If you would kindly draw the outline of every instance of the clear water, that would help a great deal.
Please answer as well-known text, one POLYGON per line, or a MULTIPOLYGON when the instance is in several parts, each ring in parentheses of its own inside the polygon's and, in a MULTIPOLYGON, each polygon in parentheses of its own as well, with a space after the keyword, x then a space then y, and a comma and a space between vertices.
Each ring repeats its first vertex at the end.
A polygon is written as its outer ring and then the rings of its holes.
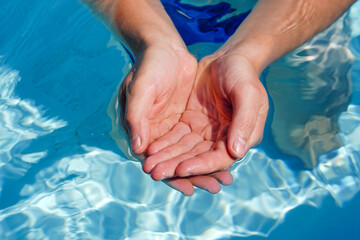
MULTIPOLYGON (((257 239, 359 239, 358 218, 360 211, 360 171, 360 26, 359 21, 360 3, 353 6, 347 17, 336 22, 331 28, 269 67, 262 76, 272 101, 263 143, 233 167, 234 183, 215 196, 199 189, 192 197, 185 197, 160 182, 155 182, 142 172, 139 162, 131 160, 126 152, 127 146, 116 123, 116 88, 131 66, 131 60, 126 51, 91 13, 79 2, 67 0, 31 1, 0 1, 0 234, 0 239, 257 239), (306 170, 317 158, 320 162, 313 170, 306 170)), ((199 58, 218 48, 219 43, 197 43, 188 47, 199 58)))

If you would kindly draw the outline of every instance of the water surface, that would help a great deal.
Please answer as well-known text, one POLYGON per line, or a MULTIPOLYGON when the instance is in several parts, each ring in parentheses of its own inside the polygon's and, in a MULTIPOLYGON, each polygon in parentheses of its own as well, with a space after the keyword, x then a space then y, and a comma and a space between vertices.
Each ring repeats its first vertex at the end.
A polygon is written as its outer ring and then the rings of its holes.
MULTIPOLYGON (((119 132, 116 123, 116 88, 133 63, 126 50, 84 6, 77 2, 66 0, 35 1, 29 2, 14 0, 1 3, 0 38, 0 239, 218 239, 244 237, 256 239, 286 239, 293 234, 293 240, 305 233, 311 239, 318 239, 322 229, 335 239, 348 233, 355 237, 360 234, 356 226, 350 224, 357 221, 359 181, 360 124, 360 69, 359 4, 354 5, 350 16, 340 20, 329 29, 268 68, 261 77, 271 97, 271 107, 263 144, 249 152, 245 159, 233 166, 234 183, 215 195, 199 190, 191 197, 185 197, 160 182, 155 182, 142 172, 140 163, 130 159, 120 150, 128 147, 119 132)), ((189 48, 198 58, 213 51, 220 43, 193 43, 189 48)))

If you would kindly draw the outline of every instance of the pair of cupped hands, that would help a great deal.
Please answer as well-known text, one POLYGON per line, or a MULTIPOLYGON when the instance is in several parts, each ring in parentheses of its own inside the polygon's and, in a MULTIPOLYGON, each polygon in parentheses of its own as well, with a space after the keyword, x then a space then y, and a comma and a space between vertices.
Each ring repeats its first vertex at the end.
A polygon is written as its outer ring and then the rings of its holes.
POLYGON ((185 46, 172 47, 163 44, 148 46, 138 54, 135 64, 122 83, 119 98, 123 113, 122 117, 131 139, 131 147, 134 154, 146 156, 143 165, 144 172, 149 173, 154 180, 163 180, 170 186, 187 195, 193 194, 195 186, 216 194, 221 190, 221 184, 228 185, 232 183, 233 179, 229 171, 232 164, 238 159, 244 157, 248 150, 261 142, 268 109, 268 98, 265 90, 259 79, 259 73, 252 62, 245 56, 229 49, 221 49, 214 53, 205 57, 198 62, 188 51, 185 46))

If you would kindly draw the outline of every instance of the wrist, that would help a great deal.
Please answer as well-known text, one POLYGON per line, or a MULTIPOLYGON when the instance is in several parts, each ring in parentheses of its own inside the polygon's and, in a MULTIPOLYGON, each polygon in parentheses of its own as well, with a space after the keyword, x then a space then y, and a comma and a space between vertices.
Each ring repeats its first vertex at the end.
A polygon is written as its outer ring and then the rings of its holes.
POLYGON ((252 64, 258 73, 260 75, 263 70, 271 63, 276 60, 279 56, 276 55, 275 42, 274 37, 270 35, 258 35, 240 39, 235 40, 231 39, 218 50, 215 54, 223 55, 228 54, 233 54, 242 56, 248 59, 252 64))
POLYGON ((126 32, 126 34, 122 34, 119 30, 121 37, 124 41, 127 46, 133 53, 136 59, 140 58, 147 49, 154 48, 160 48, 176 50, 185 50, 186 46, 182 40, 179 35, 178 37, 176 33, 172 33, 170 29, 169 31, 159 29, 159 27, 155 26, 148 25, 143 29, 137 29, 136 32, 126 32))
POLYGON ((163 26, 161 27, 156 25, 148 26, 143 30, 139 36, 139 40, 145 48, 151 47, 154 46, 160 46, 158 47, 165 46, 170 47, 175 50, 180 49, 186 49, 186 46, 181 37, 175 28, 172 28, 172 26, 163 26))
POLYGON ((127 0, 125 5, 120 3, 114 4, 114 10, 111 17, 113 25, 116 31, 128 46, 135 56, 143 53, 148 48, 155 45, 160 45, 172 46, 174 49, 179 48, 186 48, 186 47, 181 37, 177 31, 171 20, 165 11, 160 1, 127 0))

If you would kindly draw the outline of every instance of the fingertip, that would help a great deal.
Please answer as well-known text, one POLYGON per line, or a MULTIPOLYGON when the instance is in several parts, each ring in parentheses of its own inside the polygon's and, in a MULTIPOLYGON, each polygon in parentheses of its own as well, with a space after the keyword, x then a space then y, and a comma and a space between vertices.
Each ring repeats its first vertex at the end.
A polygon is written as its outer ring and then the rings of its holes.
POLYGON ((165 179, 169 179, 175 177, 174 174, 174 170, 170 164, 169 166, 166 162, 164 163, 160 163, 153 167, 153 168, 151 171, 151 177, 156 181, 164 180, 165 179))
POLYGON ((141 150, 141 142, 142 142, 140 137, 138 135, 134 135, 136 136, 132 137, 131 142, 131 147, 133 151, 135 154, 139 154, 142 153, 141 150))
POLYGON ((144 162, 143 167, 144 172, 148 173, 153 172, 156 167, 159 170, 164 167, 163 166, 161 163, 168 157, 168 154, 163 152, 161 152, 150 156, 146 158, 144 162))
POLYGON ((218 181, 214 178, 209 176, 193 176, 195 177, 191 177, 190 180, 192 183, 194 185, 199 188, 203 189, 209 192, 210 193, 215 194, 221 191, 221 186, 218 181))
POLYGON ((143 166, 142 164, 142 167, 143 171, 148 174, 150 173, 153 167, 154 166, 152 166, 148 164, 147 163, 145 159, 143 166))
POLYGON ((233 182, 233 177, 229 171, 228 170, 224 170, 222 171, 216 172, 212 174, 213 177, 217 179, 217 181, 218 181, 223 185, 231 185, 233 182))
POLYGON ((144 172, 149 174, 152 171, 156 164, 154 161, 154 157, 152 156, 148 157, 147 157, 144 162, 142 166, 142 168, 144 172))
POLYGON ((227 176, 224 178, 220 180, 221 184, 226 185, 231 185, 233 182, 233 177, 229 172, 229 176, 227 176))
POLYGON ((153 142, 155 143, 150 144, 147 150, 147 154, 150 155, 156 154, 157 153, 161 150, 163 149, 162 144, 162 142, 158 141, 153 142))
POLYGON ((176 190, 187 196, 189 196, 193 195, 195 190, 192 183, 187 179, 175 178, 171 179, 164 180, 165 183, 176 190))
POLYGON ((133 153, 137 155, 145 153, 149 143, 149 126, 147 121, 143 121, 141 124, 131 123, 131 125, 128 121, 129 127, 128 127, 130 134, 131 138, 130 143, 133 153))
POLYGON ((139 155, 144 153, 146 150, 146 144, 144 144, 140 145, 140 146, 136 148, 132 147, 132 150, 135 155, 139 155))
POLYGON ((228 142, 228 149, 231 151, 229 151, 232 156, 233 157, 238 159, 243 157, 245 155, 246 151, 246 147, 247 143, 243 138, 239 137, 235 137, 233 140, 228 142))
POLYGON ((215 186, 210 187, 212 188, 206 189, 206 190, 211 193, 214 194, 216 194, 220 192, 221 190, 221 186, 222 185, 218 184, 215 186))
POLYGON ((153 180, 158 181, 164 180, 166 177, 165 178, 165 173, 163 171, 159 171, 159 170, 157 171, 151 171, 151 176, 153 180))
POLYGON ((191 189, 187 190, 181 191, 184 195, 189 196, 193 195, 195 191, 195 190, 192 186, 191 189))

